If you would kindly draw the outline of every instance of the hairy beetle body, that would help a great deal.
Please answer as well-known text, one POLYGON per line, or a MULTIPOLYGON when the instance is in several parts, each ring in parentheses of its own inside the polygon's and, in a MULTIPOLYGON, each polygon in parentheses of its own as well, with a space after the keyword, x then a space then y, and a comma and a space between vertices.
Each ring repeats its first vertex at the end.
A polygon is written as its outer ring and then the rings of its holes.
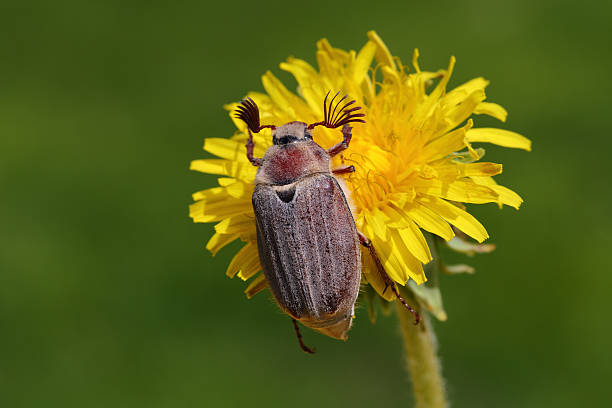
MULTIPOLYGON (((266 151, 256 175, 255 184, 285 185, 293 183, 306 176, 318 173, 326 173, 330 174, 330 162, 328 153, 310 138, 303 137, 284 144, 274 144, 266 151)), ((301 122, 292 122, 278 128, 275 133, 274 138, 282 141, 282 137, 297 137, 292 135, 286 135, 290 131, 293 133, 306 132, 306 124, 301 122), (284 135, 279 138, 279 134, 284 135)))
POLYGON ((347 149, 352 138, 350 122, 362 122, 364 114, 356 112, 361 107, 350 107, 356 101, 345 101, 346 95, 333 104, 338 94, 327 104, 328 93, 324 101, 324 120, 309 125, 298 121, 290 122, 282 126, 260 125, 257 105, 250 98, 244 99, 237 109, 237 117, 247 124, 249 136, 246 146, 247 158, 254 166, 258 166, 252 200, 256 221, 257 239, 260 262, 268 285, 281 309, 291 317, 302 349, 309 353, 314 352, 304 345, 296 320, 307 326, 331 337, 346 340, 351 324, 360 284, 361 270, 360 244, 367 247, 382 277, 398 298, 415 316, 418 323, 418 315, 403 299, 386 273, 370 240, 357 229, 344 193, 334 175, 355 172, 353 165, 331 170, 329 159, 347 149), (313 141, 312 130, 317 126, 336 128, 342 126, 343 140, 326 151, 313 141), (258 133, 263 128, 272 128, 273 144, 261 159, 253 156, 254 145, 252 132, 258 133))
POLYGON ((359 289, 361 269, 360 246, 354 221, 340 186, 328 169, 327 173, 315 173, 301 178, 290 184, 281 186, 262 184, 257 185, 252 198, 256 217, 259 256, 268 284, 280 307, 288 314, 305 325, 334 338, 346 339, 346 333, 350 327, 359 289))

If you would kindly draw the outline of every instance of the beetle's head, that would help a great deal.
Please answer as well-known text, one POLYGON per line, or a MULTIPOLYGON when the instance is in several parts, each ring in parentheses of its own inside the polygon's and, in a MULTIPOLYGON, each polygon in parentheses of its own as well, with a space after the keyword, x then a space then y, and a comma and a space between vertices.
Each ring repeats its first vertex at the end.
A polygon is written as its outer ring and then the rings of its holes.
POLYGON ((312 130, 318 126, 323 126, 327 128, 336 128, 347 125, 354 122, 365 122, 362 118, 365 114, 356 112, 362 108, 358 106, 352 106, 356 101, 346 101, 348 94, 336 101, 339 92, 335 94, 328 104, 328 99, 330 92, 328 92, 324 100, 324 120, 307 125, 308 124, 298 121, 290 122, 277 128, 275 125, 260 125, 259 109, 251 98, 244 99, 236 109, 236 118, 240 119, 246 123, 248 128, 249 132, 257 133, 264 128, 268 128, 272 129, 273 141, 274 145, 284 145, 291 143, 302 141, 312 140, 312 130))
POLYGON ((281 126, 272 131, 273 140, 273 144, 278 145, 285 145, 291 143, 309 140, 312 140, 312 130, 308 128, 308 124, 298 121, 294 121, 281 126))

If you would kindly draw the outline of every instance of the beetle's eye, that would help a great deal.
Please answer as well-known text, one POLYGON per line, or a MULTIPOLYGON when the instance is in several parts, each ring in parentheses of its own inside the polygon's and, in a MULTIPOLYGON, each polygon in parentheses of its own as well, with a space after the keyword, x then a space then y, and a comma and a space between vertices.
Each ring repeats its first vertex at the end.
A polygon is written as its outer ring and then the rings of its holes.
POLYGON ((284 145, 298 141, 298 138, 295 136, 291 135, 287 135, 279 138, 275 138, 273 143, 279 145, 284 145))

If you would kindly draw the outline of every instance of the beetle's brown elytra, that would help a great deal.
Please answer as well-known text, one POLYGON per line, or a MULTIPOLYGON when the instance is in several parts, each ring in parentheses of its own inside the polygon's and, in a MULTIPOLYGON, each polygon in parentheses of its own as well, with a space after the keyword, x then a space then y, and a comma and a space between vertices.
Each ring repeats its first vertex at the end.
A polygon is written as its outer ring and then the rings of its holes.
POLYGON ((258 167, 252 201, 255 215, 259 258, 267 283, 279 307, 292 318, 301 348, 308 353, 314 353, 303 342, 296 321, 333 338, 347 340, 361 279, 361 259, 360 244, 368 248, 382 277, 398 298, 414 315, 418 324, 419 316, 401 297, 394 284, 386 273, 370 240, 358 231, 342 188, 334 176, 355 171, 353 165, 332 170, 330 158, 348 149, 352 136, 350 122, 365 122, 354 100, 348 102, 346 95, 337 101, 338 93, 328 103, 329 91, 324 101, 324 120, 309 125, 298 121, 290 122, 279 127, 260 124, 258 107, 251 98, 244 99, 236 110, 236 116, 247 124, 249 136, 246 146, 247 157, 252 164, 258 167), (343 140, 326 151, 313 140, 312 131, 317 125, 332 128, 342 127, 343 140), (273 144, 266 152, 263 158, 254 158, 253 153, 254 144, 252 134, 265 128, 272 128, 273 144))

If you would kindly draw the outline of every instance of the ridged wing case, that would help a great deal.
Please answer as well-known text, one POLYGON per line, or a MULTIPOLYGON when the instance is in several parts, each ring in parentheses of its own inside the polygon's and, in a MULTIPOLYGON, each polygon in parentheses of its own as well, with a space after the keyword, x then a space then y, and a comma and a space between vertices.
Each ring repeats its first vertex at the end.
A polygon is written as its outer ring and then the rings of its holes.
POLYGON ((282 186, 261 184, 256 186, 253 196, 253 205, 256 217, 259 257, 269 286, 280 307, 287 313, 304 324, 333 337, 345 339, 347 330, 350 326, 359 289, 361 270, 360 246, 354 221, 350 209, 339 185, 332 175, 319 173, 303 178, 289 185, 282 186))

